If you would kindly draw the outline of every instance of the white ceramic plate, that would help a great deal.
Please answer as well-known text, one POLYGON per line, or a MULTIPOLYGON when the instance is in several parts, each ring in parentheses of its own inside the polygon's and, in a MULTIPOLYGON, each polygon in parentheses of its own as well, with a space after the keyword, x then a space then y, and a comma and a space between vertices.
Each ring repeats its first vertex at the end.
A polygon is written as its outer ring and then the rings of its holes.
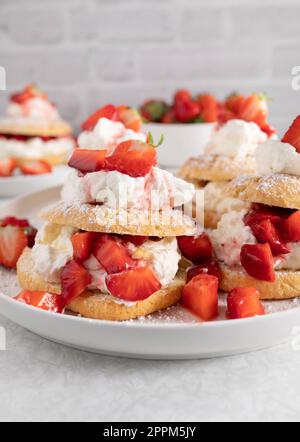
POLYGON ((31 176, 25 176, 23 175, 5 178, 0 178, 0 197, 4 197, 4 198, 20 196, 28 193, 33 192, 53 186, 61 184, 65 181, 66 176, 68 172, 68 168, 65 166, 59 166, 54 168, 52 173, 43 175, 31 176))
MULTIPOLYGON (((180 307, 176 306, 166 311, 141 319, 119 323, 107 321, 96 321, 70 315, 59 315, 34 308, 17 302, 10 298, 18 293, 19 289, 15 273, 1 269, 0 274, 0 310, 1 314, 23 327, 48 339, 70 346, 94 352, 127 357, 162 359, 181 359, 214 357, 237 354, 276 345, 289 339, 300 325, 300 300, 268 303, 265 304, 268 314, 262 317, 235 321, 225 321, 225 297, 221 297, 220 320, 209 323, 200 323, 197 319, 180 307)), ((40 223, 36 215, 43 207, 56 201, 59 197, 60 188, 56 187, 20 198, 1 207, 1 216, 12 215, 27 217, 39 228, 40 223)))

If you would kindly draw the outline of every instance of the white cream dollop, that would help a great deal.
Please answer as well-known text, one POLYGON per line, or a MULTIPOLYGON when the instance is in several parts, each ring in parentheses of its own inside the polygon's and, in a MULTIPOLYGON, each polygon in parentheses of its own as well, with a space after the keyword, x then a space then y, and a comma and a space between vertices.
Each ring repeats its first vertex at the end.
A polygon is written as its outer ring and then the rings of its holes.
POLYGON ((208 155, 221 155, 239 160, 243 160, 248 156, 253 156, 254 153, 259 144, 264 142, 267 140, 267 136, 259 127, 256 123, 250 122, 246 122, 242 120, 231 120, 219 129, 214 132, 211 140, 207 146, 205 152, 208 155))
POLYGON ((72 235, 75 233, 76 229, 69 226, 58 226, 54 227, 55 234, 54 235, 54 239, 49 244, 49 237, 48 239, 49 232, 53 232, 53 225, 47 224, 37 233, 36 242, 32 250, 32 255, 34 263, 33 270, 40 274, 49 282, 58 282, 62 268, 73 258, 73 248, 71 240, 72 235))
POLYGON ((85 131, 80 134, 78 138, 78 144, 80 148, 85 149, 92 149, 96 150, 101 149, 106 149, 111 153, 117 145, 124 141, 132 140, 136 140, 144 142, 146 141, 147 137, 144 133, 140 132, 136 132, 130 129, 128 129, 120 122, 112 121, 106 118, 101 118, 96 125, 92 131, 85 131))
POLYGON ((46 141, 39 137, 33 137, 35 138, 30 138, 26 141, 21 141, 11 138, 12 139, 0 138, 0 158, 13 157, 31 159, 42 159, 48 156, 65 155, 66 160, 75 147, 75 143, 72 137, 62 137, 53 139, 46 141))
POLYGON ((257 164, 258 173, 262 175, 279 174, 288 174, 293 175, 300 176, 300 155, 292 145, 278 141, 270 140, 260 145, 256 151, 255 156, 257 164))
POLYGON ((151 208, 156 210, 173 207, 178 207, 189 202, 193 199, 195 192, 194 186, 174 176, 170 173, 164 170, 154 167, 149 174, 144 177, 133 178, 128 175, 115 171, 101 171, 87 174, 83 177, 75 170, 71 171, 62 191, 62 200, 68 202, 91 203, 99 203, 113 209, 123 209, 134 208, 144 210, 151 208))
POLYGON ((37 120, 41 119, 44 120, 59 120, 60 116, 58 112, 56 107, 49 101, 46 99, 37 97, 26 100, 24 103, 20 104, 11 101, 8 107, 7 112, 8 117, 15 119, 22 118, 37 120))

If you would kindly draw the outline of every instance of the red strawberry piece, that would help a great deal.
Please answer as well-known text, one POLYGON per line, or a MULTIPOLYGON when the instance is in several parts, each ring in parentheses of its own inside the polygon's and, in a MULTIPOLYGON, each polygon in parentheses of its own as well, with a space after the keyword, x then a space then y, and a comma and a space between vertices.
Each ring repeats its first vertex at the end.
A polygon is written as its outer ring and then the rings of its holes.
POLYGON ((37 233, 37 229, 31 226, 24 228, 24 233, 26 234, 28 242, 28 247, 31 248, 35 245, 35 240, 37 233))
POLYGON ((192 97, 189 91, 185 89, 180 89, 182 90, 178 90, 175 94, 174 99, 175 104, 179 102, 184 102, 191 101, 192 99, 192 97))
POLYGON ((191 261, 195 264, 199 264, 205 261, 212 259, 213 249, 212 244, 209 237, 205 232, 199 236, 194 237, 190 236, 182 236, 177 238, 178 244, 181 252, 184 257, 191 261))
POLYGON ((276 225, 280 223, 282 219, 286 216, 286 210, 269 206, 266 206, 258 204, 253 204, 249 212, 245 215, 244 220, 245 225, 250 227, 254 224, 258 223, 262 221, 269 220, 276 225))
POLYGON ((260 300, 260 294, 257 289, 250 287, 244 288, 237 288, 231 291, 232 292, 228 295, 227 302, 228 309, 227 314, 228 319, 240 319, 247 318, 264 315, 265 311, 263 306, 260 300))
POLYGON ((0 225, 1 227, 12 226, 23 228, 28 227, 30 227, 30 223, 25 219, 20 219, 12 216, 8 216, 1 220, 0 221, 0 225))
POLYGON ((273 256, 277 256, 290 253, 291 250, 287 243, 281 238, 279 231, 275 226, 270 219, 267 219, 251 225, 251 229, 253 234, 256 238, 259 243, 268 243, 271 248, 273 256))
POLYGON ((89 273, 82 265, 78 263, 74 260, 72 260, 63 268, 61 276, 62 296, 65 303, 66 304, 70 303, 74 299, 81 295, 87 288, 91 284, 92 279, 89 273))
POLYGON ((99 171, 105 169, 105 163, 107 152, 107 150, 95 150, 79 149, 79 148, 74 150, 71 158, 68 163, 69 167, 76 169, 83 173, 90 173, 99 171))
POLYGON ((150 238, 147 236, 136 236, 126 235, 122 235, 121 238, 126 242, 130 242, 136 246, 138 247, 145 243, 150 238))
POLYGON ((198 103, 200 107, 200 115, 203 121, 207 123, 214 123, 217 121, 218 117, 218 104, 216 99, 214 96, 206 94, 207 95, 202 95, 198 97, 198 103))
POLYGON ((174 110, 176 119, 181 123, 189 123, 194 122, 196 118, 200 116, 200 108, 199 103, 191 100, 192 101, 179 101, 175 103, 174 110))
POLYGON ((264 127, 267 122, 268 112, 266 104, 266 99, 262 96, 257 94, 253 94, 245 99, 241 105, 238 115, 238 118, 250 122, 254 122, 260 127, 264 127))
POLYGON ((169 109, 164 115, 161 120, 162 123, 167 124, 171 124, 176 123, 176 118, 174 108, 169 109))
POLYGON ((258 280, 261 280, 269 282, 274 282, 276 278, 274 267, 274 260, 271 249, 269 244, 261 244, 253 245, 247 244, 242 247, 241 252, 241 263, 244 268, 249 275, 258 280))
POLYGON ((133 177, 141 177, 147 175, 157 163, 157 154, 154 147, 145 143, 138 141, 130 140, 119 144, 111 156, 107 157, 106 162, 106 166, 108 170, 115 170, 133 177))
POLYGON ((106 276, 106 284, 109 291, 115 297, 131 302, 142 301, 161 289, 162 285, 158 280, 153 271, 147 267, 139 267, 131 270, 116 274, 106 276))
POLYGON ((292 213, 287 219, 283 221, 282 226, 281 226, 283 234, 287 241, 294 242, 300 242, 300 211, 295 211, 297 212, 292 213))
POLYGON ((218 278, 219 282, 221 281, 221 276, 222 278, 220 266, 217 261, 212 260, 210 261, 206 261, 199 265, 188 270, 187 275, 187 282, 191 281, 195 276, 202 275, 202 274, 207 275, 212 275, 218 278))
POLYGON ((300 153, 300 114, 294 121, 284 136, 282 140, 285 143, 292 144, 290 145, 294 146, 297 152, 300 153))
POLYGON ((27 237, 22 228, 12 226, 0 227, 0 264, 8 268, 15 268, 18 260, 21 255, 23 251, 27 246, 28 242, 27 237))
POLYGON ((276 134, 276 132, 277 132, 275 128, 269 124, 264 125, 266 126, 261 127, 261 130, 266 133, 266 134, 269 138, 276 134))
POLYGON ((144 103, 140 110, 142 117, 146 120, 152 122, 161 122, 166 114, 169 108, 167 104, 163 101, 159 100, 148 100, 148 101, 144 103))
POLYGON ((96 242, 93 249, 93 253, 96 258, 104 268, 108 274, 118 273, 129 269, 135 266, 136 262, 131 257, 126 247, 122 243, 117 241, 114 237, 107 235, 102 235, 96 242))
POLYGON ((225 102, 225 108, 234 114, 237 115, 239 114, 241 107, 244 102, 245 98, 244 96, 237 93, 234 93, 227 97, 227 98, 225 102))
POLYGON ((218 278, 212 275, 197 275, 184 287, 181 301, 184 306, 205 321, 210 321, 214 319, 218 316, 218 291, 219 283, 218 278))
POLYGON ((57 313, 62 313, 65 306, 64 301, 62 296, 60 295, 51 294, 46 292, 40 292, 22 291, 18 296, 13 299, 41 309, 57 313))
POLYGON ((235 114, 222 106, 219 106, 218 111, 218 122, 222 125, 226 123, 231 120, 235 119, 236 118, 235 114))
POLYGON ((142 125, 142 121, 141 117, 139 113, 136 109, 126 106, 119 106, 118 109, 119 119, 124 125, 127 129, 130 129, 136 132, 140 132, 142 125))
POLYGON ((10 177, 16 168, 17 166, 16 160, 12 158, 7 158, 5 159, 1 159, 0 162, 0 177, 10 177))
POLYGON ((90 116, 82 125, 82 129, 85 131, 92 131, 97 124, 98 122, 101 118, 105 118, 114 121, 118 121, 118 112, 117 108, 113 105, 108 105, 104 107, 99 109, 90 116))
POLYGON ((11 96, 11 101, 12 101, 19 104, 23 104, 24 103, 30 99, 35 98, 42 98, 47 99, 47 95, 33 84, 29 84, 31 85, 26 86, 24 90, 11 96))
POLYGON ((72 241, 73 249, 73 254, 74 260, 79 261, 77 262, 82 262, 86 260, 91 256, 94 244, 98 235, 97 233, 91 232, 80 232, 73 235, 71 241, 72 241))
POLYGON ((51 173, 52 169, 51 165, 47 162, 43 160, 33 160, 31 161, 27 161, 20 166, 21 172, 25 175, 39 175, 51 173))

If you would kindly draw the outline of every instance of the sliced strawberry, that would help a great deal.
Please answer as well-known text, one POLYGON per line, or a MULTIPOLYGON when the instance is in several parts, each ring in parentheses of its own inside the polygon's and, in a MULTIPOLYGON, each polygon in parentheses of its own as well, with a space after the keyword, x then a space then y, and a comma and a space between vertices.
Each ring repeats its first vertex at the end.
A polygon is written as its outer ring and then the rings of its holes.
POLYGON ((250 227, 254 224, 258 223, 262 221, 269 220, 275 225, 279 224, 286 215, 286 210, 274 207, 257 204, 253 204, 249 212, 245 215, 244 220, 245 225, 250 227))
POLYGON ((0 227, 0 264, 8 268, 15 268, 18 260, 21 255, 23 251, 28 245, 28 239, 22 228, 11 226, 6 227, 0 227))
POLYGON ((295 147, 296 151, 300 154, 300 114, 294 121, 284 136, 282 140, 282 142, 290 144, 295 147))
POLYGON ((256 238, 258 242, 263 244, 268 243, 271 248, 273 256, 277 256, 290 253, 291 249, 285 241, 281 237, 279 231, 275 226, 270 219, 266 219, 251 225, 251 229, 253 234, 256 238))
POLYGON ((90 275, 86 269, 80 264, 73 260, 71 261, 63 268, 61 276, 62 295, 65 305, 69 303, 74 299, 81 295, 91 283, 92 279, 90 275))
POLYGON ((260 300, 260 294, 257 289, 249 287, 245 288, 237 288, 231 291, 232 292, 228 295, 227 302, 228 310, 227 315, 228 319, 238 319, 247 318, 264 315, 265 311, 263 306, 260 300))
POLYGON ((136 132, 140 132, 142 125, 142 121, 141 117, 139 113, 136 109, 126 106, 120 106, 118 107, 119 119, 124 125, 127 129, 130 129, 136 132))
POLYGON ((83 173, 90 173, 99 171, 105 169, 105 163, 107 152, 107 150, 95 150, 79 149, 79 148, 74 150, 71 158, 68 163, 69 167, 76 169, 83 173))
POLYGON ((116 274, 106 276, 106 284, 109 291, 112 295, 123 300, 133 302, 144 300, 156 292, 160 290, 162 286, 152 270, 147 267, 142 267, 116 274))
POLYGON ((191 100, 189 101, 180 101, 176 102, 174 108, 175 116, 178 122, 185 123, 189 123, 193 122, 196 118, 200 116, 200 107, 199 103, 191 100))
POLYGON ((282 226, 282 231, 287 241, 292 242, 300 242, 300 211, 295 211, 297 212, 292 213, 287 219, 283 221, 282 226))
POLYGON ((52 169, 51 165, 47 162, 43 160, 34 160, 30 161, 27 161, 23 163, 20 167, 21 171, 24 175, 39 175, 51 173, 52 169))
POLYGON ((118 121, 118 112, 117 108, 113 105, 108 105, 104 107, 99 109, 88 118, 82 125, 82 129, 85 131, 92 131, 97 124, 98 122, 101 118, 105 118, 114 121, 118 121))
POLYGON ((265 97, 257 94, 253 94, 245 99, 241 105, 238 115, 238 118, 250 122, 254 122, 260 127, 264 127, 267 123, 268 111, 265 97))
POLYGON ((184 287, 182 295, 182 304, 191 311, 205 321, 210 321, 214 319, 218 316, 218 292, 219 282, 217 277, 210 275, 197 275, 184 287))
POLYGON ((11 101, 12 101, 18 104, 22 104, 24 103, 30 99, 35 98, 42 98, 47 99, 47 95, 33 84, 26 86, 24 90, 11 96, 11 101))
POLYGON ((198 97, 198 103, 200 107, 200 115, 203 121, 207 123, 214 123, 217 121, 218 117, 218 104, 216 99, 213 95, 205 94, 207 95, 202 95, 198 97))
POLYGON ((145 143, 139 141, 129 140, 131 141, 126 141, 118 145, 112 155, 106 158, 106 166, 108 170, 115 170, 133 177, 141 177, 147 175, 157 163, 157 154, 154 147, 145 143))
POLYGON ((102 235, 96 242, 93 249, 93 254, 100 263, 104 268, 108 274, 118 273, 129 269, 135 266, 136 262, 131 257, 127 249, 124 245, 117 241, 114 237, 107 235, 102 235))
POLYGON ((269 244, 261 244, 253 245, 247 244, 242 247, 241 252, 241 263, 244 268, 249 275, 258 280, 261 280, 269 282, 274 282, 276 278, 274 267, 274 260, 271 249, 269 244))
POLYGON ((1 159, 0 162, 0 177, 8 177, 12 176, 12 174, 17 167, 17 163, 15 159, 11 158, 7 158, 5 159, 1 159))
POLYGON ((191 261, 195 264, 199 264, 207 260, 211 260, 213 252, 213 249, 211 241, 209 237, 205 232, 199 236, 194 237, 190 236, 182 236, 177 238, 178 244, 181 252, 184 257, 191 261))
POLYGON ((210 261, 206 261, 199 265, 188 270, 187 275, 187 283, 191 280, 196 276, 204 274, 208 275, 212 275, 218 278, 219 282, 221 281, 221 270, 219 265, 217 261, 212 260, 210 261))
POLYGON ((29 227, 30 227, 30 223, 25 219, 20 219, 12 216, 8 216, 1 220, 0 221, 0 226, 2 227, 13 226, 22 228, 29 227))
POLYGON ((144 103, 140 110, 142 117, 146 120, 152 122, 161 122, 164 117, 166 114, 169 108, 167 104, 163 101, 159 100, 148 100, 148 101, 144 103))
POLYGON ((82 262, 88 259, 92 253, 93 248, 98 234, 93 232, 81 232, 73 235, 71 241, 72 241, 73 249, 73 256, 75 261, 82 262))
POLYGON ((138 247, 145 243, 150 238, 147 236, 136 236, 126 235, 122 235, 121 238, 123 241, 132 243, 133 244, 138 247))
POLYGON ((46 292, 40 292, 22 291, 18 296, 13 299, 41 309, 57 313, 62 313, 65 306, 64 301, 62 296, 60 295, 51 294, 46 292))

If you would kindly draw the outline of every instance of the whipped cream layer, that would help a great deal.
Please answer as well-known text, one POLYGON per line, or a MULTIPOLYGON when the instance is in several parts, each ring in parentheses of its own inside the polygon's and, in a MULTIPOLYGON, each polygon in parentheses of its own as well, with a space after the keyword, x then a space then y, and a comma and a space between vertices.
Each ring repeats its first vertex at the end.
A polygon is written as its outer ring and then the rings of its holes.
POLYGON ((75 142, 73 138, 69 137, 61 137, 45 141, 39 137, 30 138, 26 141, 20 141, 12 138, 8 139, 0 137, 0 159, 11 157, 30 159, 42 159, 49 156, 59 156, 63 155, 67 158, 75 147, 75 142))
POLYGON ((256 161, 257 163, 258 173, 262 175, 279 174, 288 174, 293 175, 300 176, 300 155, 292 145, 278 141, 274 140, 270 140, 260 145, 255 154, 256 161))
POLYGON ((136 140, 146 142, 147 137, 144 133, 140 132, 138 133, 132 130, 128 129, 120 122, 112 121, 106 118, 101 118, 96 125, 92 131, 85 131, 80 134, 78 138, 78 144, 80 148, 85 149, 107 149, 111 153, 115 147, 119 144, 124 141, 132 140, 136 140))
POLYGON ((247 203, 238 199, 224 196, 224 189, 226 182, 210 182, 205 186, 204 190, 205 206, 205 210, 212 211, 217 213, 222 214, 233 211, 238 211, 244 209, 247 205, 247 203))
POLYGON ((193 185, 173 176, 172 174, 164 170, 154 167, 149 174, 144 177, 133 178, 128 175, 115 171, 101 171, 87 174, 83 176, 75 170, 72 170, 64 186, 62 193, 62 199, 66 202, 89 203, 99 203, 113 209, 127 209, 134 208, 144 210, 148 210, 150 208, 154 210, 161 210, 167 208, 179 207, 191 201, 195 194, 195 189, 193 185))
MULTIPOLYGON (((36 239, 36 243, 32 250, 32 255, 34 263, 34 271, 38 273, 46 280, 52 283, 59 283, 62 269, 69 261, 73 259, 73 249, 71 239, 72 235, 78 230, 66 226, 62 227, 51 224, 46 224, 39 232, 36 239), (53 240, 49 242, 49 233, 54 231, 53 240)), ((128 242, 128 248, 133 258, 137 260, 139 266, 149 266, 153 271, 164 288, 172 282, 178 271, 180 258, 176 238, 165 238, 158 241, 153 241, 149 240, 139 247, 128 242)), ((92 282, 88 289, 92 290, 99 290, 103 293, 110 294, 105 284, 106 272, 96 258, 92 255, 83 265, 89 272, 92 277, 92 282)))
MULTIPOLYGON (((246 210, 240 212, 234 211, 224 215, 220 221, 217 229, 211 232, 211 237, 217 258, 230 267, 241 267, 240 256, 242 246, 246 244, 257 244, 257 241, 249 227, 245 225, 243 220, 248 211, 246 210)), ((275 258, 275 264, 274 266, 276 270, 300 270, 300 243, 290 243, 291 251, 290 253, 278 258, 275 258)))
POLYGON ((253 156, 258 145, 266 141, 268 137, 259 127, 256 123, 248 122, 241 120, 231 120, 219 129, 216 130, 213 134, 210 143, 206 146, 205 154, 210 155, 220 155, 239 160, 243 160, 248 156, 253 156))
POLYGON ((24 118, 28 119, 37 120, 41 119, 43 120, 52 121, 59 120, 60 116, 58 112, 56 107, 50 102, 46 99, 37 97, 26 100, 22 105, 11 101, 7 110, 7 116, 12 119, 20 119, 24 118))

